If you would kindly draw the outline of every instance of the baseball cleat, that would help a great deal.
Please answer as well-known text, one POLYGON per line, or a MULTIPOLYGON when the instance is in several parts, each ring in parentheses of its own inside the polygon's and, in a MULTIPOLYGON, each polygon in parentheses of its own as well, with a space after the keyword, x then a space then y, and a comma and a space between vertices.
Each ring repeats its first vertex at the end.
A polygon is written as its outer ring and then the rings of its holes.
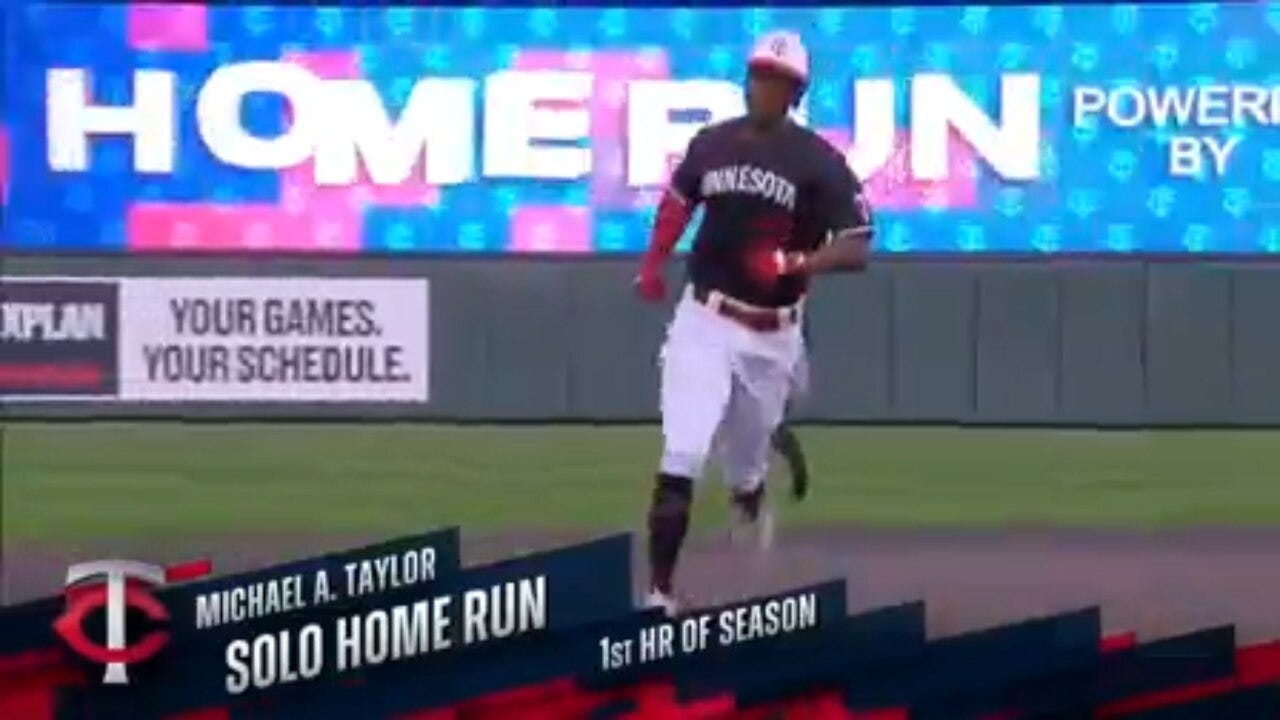
POLYGON ((655 588, 651 589, 644 602, 645 609, 659 609, 669 618, 673 618, 678 614, 679 608, 679 604, 673 594, 665 593, 655 588))
POLYGON ((759 489, 751 493, 733 493, 731 500, 732 523, 730 531, 731 541, 736 545, 753 545, 762 550, 767 550, 773 547, 775 536, 775 519, 774 514, 765 497, 763 484, 759 489))

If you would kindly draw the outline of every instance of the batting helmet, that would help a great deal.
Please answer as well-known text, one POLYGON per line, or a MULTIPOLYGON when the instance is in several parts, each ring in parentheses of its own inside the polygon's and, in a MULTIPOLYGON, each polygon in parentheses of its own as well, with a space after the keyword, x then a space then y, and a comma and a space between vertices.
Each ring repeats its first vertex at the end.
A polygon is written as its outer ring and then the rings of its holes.
POLYGON ((748 58, 748 70, 760 69, 769 70, 794 79, 799 87, 793 104, 797 104, 809 84, 809 55, 799 35, 791 31, 780 30, 767 33, 757 40, 748 58))

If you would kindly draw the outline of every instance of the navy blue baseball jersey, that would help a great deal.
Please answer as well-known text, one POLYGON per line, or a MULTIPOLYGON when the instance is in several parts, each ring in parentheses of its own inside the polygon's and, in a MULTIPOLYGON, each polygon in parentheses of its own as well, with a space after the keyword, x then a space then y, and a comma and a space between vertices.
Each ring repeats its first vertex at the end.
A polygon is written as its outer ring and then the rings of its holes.
POLYGON ((691 141, 685 155, 673 173, 671 188, 691 205, 703 205, 704 213, 687 262, 688 279, 695 285, 762 307, 781 307, 796 303, 807 292, 807 278, 800 276, 777 277, 773 267, 776 250, 813 252, 834 233, 870 226, 871 220, 859 180, 853 174, 843 156, 829 143, 813 131, 788 121, 764 133, 754 130, 745 117, 705 127, 691 141))

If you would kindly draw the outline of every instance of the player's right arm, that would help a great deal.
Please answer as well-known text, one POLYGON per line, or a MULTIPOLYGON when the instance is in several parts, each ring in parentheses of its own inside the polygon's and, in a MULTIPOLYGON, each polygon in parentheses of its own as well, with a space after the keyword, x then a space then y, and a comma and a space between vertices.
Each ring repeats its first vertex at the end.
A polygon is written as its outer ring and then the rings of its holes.
POLYGON ((643 258, 640 273, 636 281, 636 288, 641 297, 650 301, 660 301, 665 295, 665 285, 662 274, 666 263, 686 229, 697 206, 701 201, 700 184, 703 147, 707 141, 705 128, 694 136, 672 174, 669 184, 659 200, 648 246, 643 258))

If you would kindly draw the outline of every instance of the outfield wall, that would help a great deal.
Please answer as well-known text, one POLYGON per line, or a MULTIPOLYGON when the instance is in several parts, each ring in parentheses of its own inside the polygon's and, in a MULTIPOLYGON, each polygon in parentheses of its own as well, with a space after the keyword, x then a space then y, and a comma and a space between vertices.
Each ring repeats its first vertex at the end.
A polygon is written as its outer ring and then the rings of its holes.
MULTIPOLYGON (((1159 425, 1166 424, 1280 424, 1280 337, 1272 314, 1280 307, 1280 264, 1151 262, 930 262, 885 260, 864 276, 833 277, 822 282, 811 305, 815 394, 803 408, 805 418, 821 421, 1159 425)), ((225 417, 329 415, 476 421, 533 420, 645 420, 656 416, 656 350, 668 312, 637 303, 628 290, 634 261, 618 260, 227 260, 15 257, 4 260, 5 276, 232 276, 267 273, 284 276, 428 278, 430 290, 428 403, 410 405, 281 403, 6 402, 9 416, 160 416, 225 417)))

